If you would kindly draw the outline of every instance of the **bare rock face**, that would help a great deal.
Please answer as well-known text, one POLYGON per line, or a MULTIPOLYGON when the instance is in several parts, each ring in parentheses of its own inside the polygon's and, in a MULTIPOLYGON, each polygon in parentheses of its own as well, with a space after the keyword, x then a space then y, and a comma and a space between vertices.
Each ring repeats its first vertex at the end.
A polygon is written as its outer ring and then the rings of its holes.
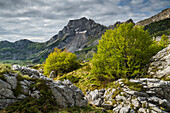
POLYGON ((17 79, 17 76, 19 75, 15 74, 11 75, 5 74, 1 75, 3 76, 1 80, 0 78, 0 108, 4 108, 11 104, 24 99, 28 97, 32 97, 36 99, 39 99, 42 95, 40 91, 34 87, 30 87, 30 86, 35 84, 36 83, 35 79, 45 81, 46 86, 50 88, 48 89, 51 89, 53 96, 56 102, 59 107, 66 107, 77 106, 79 107, 86 106, 88 102, 86 99, 84 99, 85 96, 82 91, 72 84, 73 83, 68 80, 60 81, 55 81, 52 79, 48 78, 43 75, 38 71, 34 69, 29 68, 24 66, 23 67, 17 66, 13 66, 13 69, 18 70, 18 67, 22 73, 30 76, 30 78, 35 78, 33 79, 17 79), (17 89, 17 88, 21 88, 20 91, 17 89), (17 93, 16 95, 16 91, 18 91, 17 93))
POLYGON ((107 27, 94 22, 92 19, 88 19, 84 17, 82 17, 82 18, 74 20, 70 20, 66 26, 56 35, 51 38, 48 42, 47 46, 58 41, 60 41, 60 43, 56 46, 59 48, 66 48, 69 50, 67 51, 74 52, 83 49, 83 48, 89 46, 93 46, 91 45, 93 41, 99 39, 104 31, 105 31, 107 27), (93 39, 94 40, 90 42, 91 39, 93 39))
POLYGON ((152 57, 148 70, 148 74, 154 76, 152 77, 161 78, 163 77, 170 78, 170 45, 167 45, 169 46, 165 48, 159 52, 153 57, 152 57))
POLYGON ((144 26, 150 24, 150 23, 162 20, 169 18, 170 18, 170 8, 168 8, 164 10, 156 15, 153 16, 147 19, 137 22, 136 25, 140 25, 144 26))

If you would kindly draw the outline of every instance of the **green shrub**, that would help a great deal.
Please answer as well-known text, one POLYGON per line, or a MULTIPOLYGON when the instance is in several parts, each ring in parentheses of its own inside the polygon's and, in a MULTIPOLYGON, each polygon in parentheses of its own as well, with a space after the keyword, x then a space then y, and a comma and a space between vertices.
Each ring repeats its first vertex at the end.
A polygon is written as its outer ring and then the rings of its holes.
POLYGON ((169 42, 168 38, 164 33, 161 37, 160 43, 159 41, 160 46, 165 47, 169 44, 169 42))
POLYGON ((54 51, 55 52, 50 53, 44 65, 44 70, 45 74, 44 72, 45 75, 49 75, 51 71, 54 71, 56 75, 63 73, 65 73, 73 70, 77 68, 78 68, 79 64, 76 60, 77 58, 75 54, 69 52, 65 49, 66 50, 62 51, 59 49, 55 48, 54 51))
POLYGON ((100 79, 102 75, 106 75, 111 79, 117 79, 123 77, 129 77, 127 78, 135 77, 143 74, 143 67, 147 64, 151 57, 155 54, 161 49, 156 46, 158 46, 156 42, 155 44, 153 40, 150 36, 148 32, 143 29, 143 27, 137 26, 135 26, 131 23, 125 23, 120 25, 119 25, 113 30, 111 29, 106 31, 99 42, 98 49, 97 53, 95 53, 91 61, 93 66, 92 67, 92 73, 97 76, 96 77, 100 79))

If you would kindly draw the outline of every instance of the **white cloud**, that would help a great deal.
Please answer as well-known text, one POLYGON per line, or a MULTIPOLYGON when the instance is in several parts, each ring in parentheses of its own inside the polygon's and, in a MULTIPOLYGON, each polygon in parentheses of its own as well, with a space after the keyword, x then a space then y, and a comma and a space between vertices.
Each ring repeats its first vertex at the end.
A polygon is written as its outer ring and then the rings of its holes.
POLYGON ((66 25, 70 19, 77 19, 83 17, 91 18, 98 23, 103 24, 107 26, 113 24, 117 21, 125 21, 131 18, 136 22, 154 15, 163 9, 167 8, 170 3, 169 0, 0 0, 0 9, 1 7, 0 14, 0 40, 5 40, 14 41, 25 38, 30 40, 39 42, 48 40, 66 25))

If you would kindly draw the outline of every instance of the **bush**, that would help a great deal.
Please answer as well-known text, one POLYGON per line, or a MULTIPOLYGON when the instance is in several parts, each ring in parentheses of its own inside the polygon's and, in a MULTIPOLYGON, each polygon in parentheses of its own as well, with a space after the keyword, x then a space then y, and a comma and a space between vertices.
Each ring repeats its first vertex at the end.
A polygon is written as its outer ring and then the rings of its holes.
POLYGON ((169 44, 169 42, 168 38, 164 33, 161 37, 160 43, 159 41, 160 46, 165 47, 169 44))
POLYGON ((117 79, 123 77, 127 77, 129 78, 138 76, 136 75, 141 75, 142 71, 142 69, 148 62, 153 54, 156 54, 159 49, 160 51, 160 48, 155 48, 157 43, 154 43, 148 32, 143 29, 143 27, 137 26, 135 26, 131 23, 126 23, 119 25, 113 30, 111 29, 106 31, 99 42, 97 54, 94 54, 92 61, 91 61, 93 66, 92 69, 92 73, 94 73, 98 79, 102 79, 103 81, 102 74, 107 76, 112 79, 117 79))
POLYGON ((44 65, 44 73, 45 75, 49 75, 51 71, 54 71, 56 75, 64 73, 69 72, 77 68, 78 68, 79 64, 76 60, 77 58, 75 54, 69 52, 65 49, 64 51, 59 50, 61 49, 56 48, 55 47, 54 52, 50 53, 44 65))

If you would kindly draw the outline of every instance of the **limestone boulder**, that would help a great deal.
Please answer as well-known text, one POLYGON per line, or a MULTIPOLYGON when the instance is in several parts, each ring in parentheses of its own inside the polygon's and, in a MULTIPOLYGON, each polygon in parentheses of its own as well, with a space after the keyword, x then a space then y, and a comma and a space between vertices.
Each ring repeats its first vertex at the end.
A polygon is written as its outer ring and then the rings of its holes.
POLYGON ((148 70, 148 74, 154 76, 152 77, 160 78, 165 77, 170 78, 170 45, 167 45, 169 46, 165 48, 159 52, 154 56, 152 57, 150 62, 148 70))

